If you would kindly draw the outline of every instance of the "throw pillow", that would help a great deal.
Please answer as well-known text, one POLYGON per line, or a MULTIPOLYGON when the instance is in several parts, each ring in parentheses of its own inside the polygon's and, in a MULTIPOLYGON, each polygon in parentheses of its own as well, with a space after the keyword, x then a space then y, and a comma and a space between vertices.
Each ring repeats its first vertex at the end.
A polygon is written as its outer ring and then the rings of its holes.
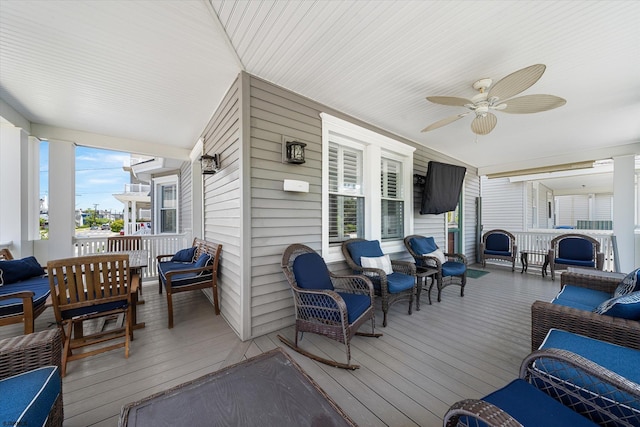
POLYGON ((633 292, 640 291, 640 267, 627 275, 617 287, 614 293, 614 297, 617 297, 627 295, 633 292))
MULTIPOLYGON (((212 256, 206 253, 202 253, 194 265, 194 268, 202 268, 210 264, 211 260, 212 260, 212 256)), ((197 275, 200 276, 207 275, 211 274, 211 271, 208 271, 204 270, 206 271, 202 271, 197 275)))
POLYGON ((437 249, 432 252, 424 254, 422 255, 427 256, 437 257, 441 263, 442 264, 444 264, 446 262, 446 258, 444 254, 441 249, 437 249))
POLYGON ((0 262, 0 286, 25 280, 30 278, 44 275, 45 271, 33 256, 29 256, 18 260, 7 260, 0 262))
POLYGON ((640 291, 631 293, 630 294, 612 298, 600 304, 594 311, 594 313, 607 315, 620 318, 632 320, 640 320, 640 291))
POLYGON ((384 270, 384 274, 392 274, 393 272, 391 261, 389 255, 384 255, 380 257, 361 257, 361 263, 362 267, 367 268, 375 268, 384 270))
POLYGON ((175 253, 171 260, 171 261, 178 262, 186 262, 190 263, 195 262, 195 258, 194 260, 195 255, 196 247, 192 247, 190 248, 182 249, 175 253))

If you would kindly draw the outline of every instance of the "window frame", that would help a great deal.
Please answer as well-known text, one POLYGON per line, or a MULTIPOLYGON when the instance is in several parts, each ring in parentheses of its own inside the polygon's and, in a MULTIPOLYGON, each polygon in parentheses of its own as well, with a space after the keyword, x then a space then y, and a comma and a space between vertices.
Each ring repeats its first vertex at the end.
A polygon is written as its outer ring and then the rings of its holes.
POLYGON ((329 245, 329 143, 334 142, 355 147, 362 147, 363 153, 363 192, 365 199, 364 238, 370 240, 379 240, 384 253, 396 253, 404 250, 403 238, 381 241, 381 226, 382 222, 381 211, 381 161, 383 157, 400 162, 402 166, 402 186, 404 206, 404 235, 413 234, 413 193, 412 188, 413 154, 415 148, 391 138, 323 112, 319 114, 322 120, 322 253, 327 263, 344 260, 340 244, 329 245))
POLYGON ((153 192, 154 196, 153 203, 154 219, 153 217, 154 230, 154 234, 175 234, 179 233, 180 215, 180 199, 179 176, 176 174, 161 177, 153 178, 153 192), (161 212, 163 209, 161 205, 162 200, 160 196, 161 196, 162 187, 175 185, 176 198, 175 201, 175 232, 163 232, 161 229, 162 225, 161 216, 161 212))

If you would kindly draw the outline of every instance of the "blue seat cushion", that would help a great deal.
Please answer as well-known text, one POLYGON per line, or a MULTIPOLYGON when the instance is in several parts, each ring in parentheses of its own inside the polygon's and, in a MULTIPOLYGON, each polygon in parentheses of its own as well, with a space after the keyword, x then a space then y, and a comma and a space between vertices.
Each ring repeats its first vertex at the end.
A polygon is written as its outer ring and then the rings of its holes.
POLYGON ((175 253, 171 260, 171 261, 178 262, 184 262, 191 263, 195 261, 194 256, 195 258, 196 247, 189 247, 191 248, 182 249, 175 253))
POLYGON ((370 257, 380 257, 384 255, 381 249, 379 241, 375 240, 369 241, 359 241, 353 242, 348 244, 347 247, 352 259, 357 265, 361 266, 361 256, 370 257))
POLYGON ((312 253, 307 253, 297 256, 294 261, 292 270, 296 280, 298 287, 305 289, 322 289, 333 290, 334 288, 326 265, 322 257, 314 252, 312 253))
MULTIPOLYGON (((315 319, 321 319, 338 323, 342 320, 337 310, 338 308, 336 301, 327 295, 321 294, 308 294, 303 293, 299 294, 302 304, 306 306, 303 310, 304 316, 315 319)), ((368 295, 346 293, 338 292, 344 301, 347 308, 347 322, 350 324, 356 320, 370 307, 372 302, 368 295)))
MULTIPOLYGON (((0 295, 4 295, 16 292, 29 291, 34 292, 33 301, 34 309, 44 305, 50 293, 49 277, 34 277, 26 280, 2 286, 0 286, 0 295)), ((22 301, 22 299, 12 299, 14 298, 0 301, 0 317, 21 313, 24 311, 22 301)), ((0 261, 1 264, 8 261, 0 261)))
MULTIPOLYGON (((486 396, 482 400, 493 404, 506 412, 524 426, 565 427, 570 426, 574 427, 591 426, 597 425, 581 415, 573 411, 538 389, 525 381, 520 379, 516 379, 504 387, 486 396)), ((482 426, 487 425, 479 422, 482 426)))
POLYGON ((415 277, 413 276, 402 273, 395 272, 387 276, 387 281, 389 293, 398 293, 413 288, 415 284, 415 277))
POLYGON ((635 320, 640 320, 640 291, 636 292, 633 292, 629 294, 609 299, 603 302, 593 310, 596 313, 624 319, 635 320))
POLYGON ((574 301, 566 300, 553 300, 552 303, 556 305, 564 306, 573 308, 586 311, 592 312, 597 306, 595 306, 578 302, 574 301))
POLYGON ((561 240, 558 244, 558 251, 557 258, 578 261, 593 261, 594 257, 594 249, 593 245, 590 241, 576 237, 568 237, 561 240))
POLYGON ((0 261, 0 286, 14 283, 35 277, 41 276, 45 274, 44 270, 33 255, 22 259, 12 260, 6 260, 0 261))
POLYGON ((443 277, 454 276, 459 276, 463 275, 466 271, 466 264, 454 261, 446 261, 442 266, 442 273, 443 277))
POLYGON ((504 234, 497 233, 493 233, 486 237, 485 246, 486 251, 493 251, 505 253, 505 252, 510 254, 510 240, 508 236, 504 234))
POLYGON ((565 285, 551 303, 559 303, 562 305, 567 305, 561 303, 574 302, 586 306, 591 307, 592 310, 603 302, 611 298, 610 294, 605 292, 571 285, 565 285))
POLYGON ((2 390, 2 397, 0 401, 0 413, 4 422, 11 422, 5 425, 26 426, 43 426, 58 396, 61 392, 61 381, 59 371, 56 366, 45 366, 0 380, 0 390, 2 390))
MULTIPOLYGON (((213 273, 209 272, 193 272, 189 272, 185 273, 172 275, 171 282, 172 287, 188 286, 189 285, 199 283, 211 279, 213 273)), ((165 286, 167 280, 166 273, 196 268, 194 263, 187 263, 167 261, 168 262, 162 262, 158 264, 158 269, 161 281, 165 286)))
POLYGON ((616 289, 614 293, 614 297, 630 294, 630 293, 640 291, 640 267, 627 275, 621 282, 616 289))
POLYGON ((106 303, 98 304, 90 306, 67 310, 61 311, 61 317, 64 319, 70 319, 75 317, 88 315, 98 313, 102 313, 110 311, 119 309, 126 308, 128 304, 126 300, 119 300, 106 303))
POLYGON ((484 253, 485 254, 490 255, 494 255, 510 257, 512 256, 511 252, 507 251, 486 250, 485 250, 484 253))
MULTIPOLYGON (((579 355, 635 383, 640 383, 640 351, 557 329, 551 329, 540 347, 542 349, 554 348, 563 349, 579 355)), ((601 406, 608 407, 616 416, 633 417, 640 423, 640 402, 632 396, 584 375, 578 375, 574 368, 566 366, 562 362, 543 358, 533 366, 540 372, 546 372, 565 381, 574 391, 593 399, 595 393, 606 397, 601 406), (611 405, 611 401, 624 403, 622 405, 611 405)), ((564 395, 564 399, 569 399, 568 395, 564 395)))
POLYGON ((554 263, 557 264, 568 265, 585 267, 590 268, 594 268, 595 264, 593 260, 589 261, 572 259, 564 258, 555 258, 554 263))

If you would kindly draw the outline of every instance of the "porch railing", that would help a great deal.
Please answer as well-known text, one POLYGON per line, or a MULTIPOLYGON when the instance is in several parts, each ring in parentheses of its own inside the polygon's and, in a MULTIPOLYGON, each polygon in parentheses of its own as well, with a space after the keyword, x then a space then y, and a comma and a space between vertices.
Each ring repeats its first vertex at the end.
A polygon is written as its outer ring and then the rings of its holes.
MULTIPOLYGON (((568 232, 573 232, 589 236, 600 242, 601 250, 604 254, 604 271, 615 271, 614 247, 612 236, 612 231, 600 230, 553 230, 541 229, 539 230, 533 230, 525 232, 512 232, 516 237, 516 241, 519 251, 527 250, 532 252, 547 253, 550 247, 551 240, 557 236, 568 232)), ((541 264, 544 256, 540 254, 540 259, 533 259, 537 264, 541 264)), ((518 263, 521 261, 518 256, 518 263)))
MULTIPOLYGON (((147 267, 142 269, 142 279, 157 277, 157 261, 156 256, 161 255, 172 254, 181 249, 191 246, 192 242, 191 236, 186 234, 162 234, 158 235, 147 235, 141 236, 141 249, 149 251, 149 262, 147 267)), ((75 256, 80 256, 99 253, 106 252, 107 248, 107 237, 93 238, 80 238, 74 237, 73 240, 75 256)))

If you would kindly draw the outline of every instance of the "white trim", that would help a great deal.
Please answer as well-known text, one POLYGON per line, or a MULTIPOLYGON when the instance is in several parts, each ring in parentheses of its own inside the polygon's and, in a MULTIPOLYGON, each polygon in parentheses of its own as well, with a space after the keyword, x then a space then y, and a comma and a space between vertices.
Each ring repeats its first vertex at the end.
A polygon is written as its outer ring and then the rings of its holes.
POLYGON ((367 239, 381 241, 381 247, 385 253, 392 253, 404 251, 404 245, 402 239, 382 242, 380 229, 381 217, 380 207, 381 197, 379 185, 381 168, 380 161, 382 157, 393 159, 402 163, 403 181, 402 185, 405 204, 404 228, 406 234, 413 234, 413 196, 411 191, 412 185, 413 155, 415 148, 370 130, 330 115, 326 113, 319 113, 322 121, 322 254, 326 262, 334 262, 343 260, 340 246, 329 246, 328 236, 329 230, 329 175, 328 171, 329 163, 329 140, 336 141, 342 144, 363 150, 363 193, 365 197, 365 235, 367 239))
POLYGON ((180 201, 180 180, 177 174, 170 175, 161 177, 153 178, 153 192, 154 196, 153 200, 154 220, 154 234, 167 234, 161 232, 160 228, 161 224, 160 215, 160 205, 161 201, 158 195, 158 187, 169 184, 175 184, 176 188, 176 199, 175 203, 176 219, 175 230, 173 233, 179 233, 180 215, 179 207, 180 201))

